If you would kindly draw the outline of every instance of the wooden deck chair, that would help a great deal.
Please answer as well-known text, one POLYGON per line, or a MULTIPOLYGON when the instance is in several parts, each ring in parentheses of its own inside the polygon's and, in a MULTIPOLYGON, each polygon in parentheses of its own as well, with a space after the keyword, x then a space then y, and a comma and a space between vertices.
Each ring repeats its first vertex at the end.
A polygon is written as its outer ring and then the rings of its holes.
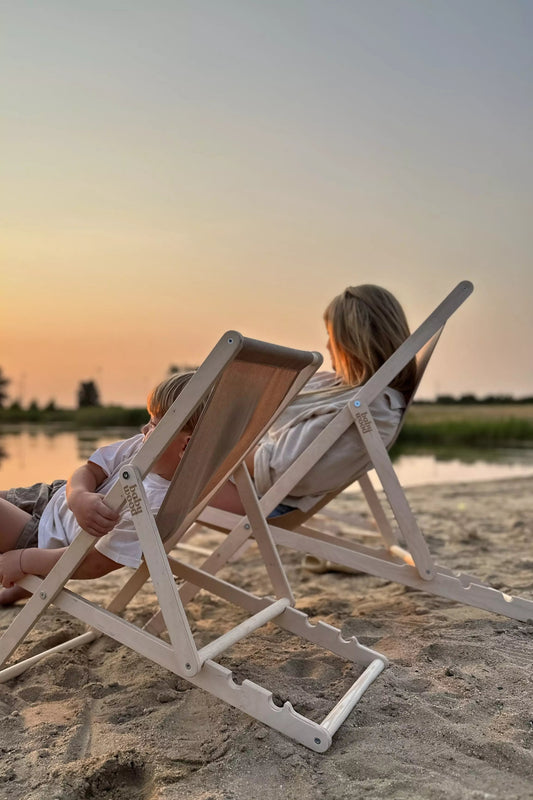
POLYGON ((307 615, 293 608, 293 595, 242 459, 322 362, 320 354, 293 350, 247 339, 230 331, 221 340, 144 444, 132 463, 122 467, 120 477, 105 499, 116 510, 128 503, 145 559, 106 609, 65 588, 69 578, 97 540, 82 530, 45 579, 27 575, 19 583, 33 594, 0 639, 0 663, 4 664, 51 602, 92 627, 87 633, 0 671, 1 682, 15 677, 45 655, 79 646, 103 633, 319 753, 328 749, 333 735, 364 692, 386 666, 386 658, 359 643, 355 637, 345 640, 337 629, 322 623, 310 624, 307 615), (353 685, 322 722, 316 722, 296 712, 288 701, 281 707, 273 703, 272 692, 250 681, 235 683, 231 671, 215 661, 226 649, 271 620, 284 629, 359 665, 363 669, 353 685), (272 585, 272 597, 261 597, 169 556, 168 552, 220 486, 233 473, 272 585), (245 609, 251 616, 200 649, 195 642, 174 575, 245 609), (156 519, 147 506, 142 479, 205 397, 207 403, 176 472, 156 519), (118 616, 148 577, 153 582, 169 641, 118 616))
MULTIPOLYGON (((270 521, 270 529, 275 543, 312 556, 319 560, 341 565, 347 571, 364 572, 420 590, 522 621, 533 619, 533 601, 508 595, 491 587, 472 575, 454 572, 435 563, 397 477, 387 451, 378 432, 369 407, 372 401, 413 357, 417 356, 418 372, 418 385, 446 322, 473 290, 472 284, 466 281, 460 283, 357 393, 346 406, 259 501, 265 516, 281 502, 308 471, 351 425, 355 425, 368 453, 368 466, 376 471, 397 526, 391 525, 388 515, 366 472, 358 480, 379 532, 380 547, 372 547, 349 538, 331 535, 313 526, 312 518, 340 492, 330 492, 308 512, 294 511, 270 521)), ((232 533, 215 554, 210 557, 202 567, 206 570, 216 569, 245 538, 248 520, 208 507, 201 516, 199 522, 216 529, 232 533)), ((195 590, 190 586, 184 595, 189 598, 195 590)))

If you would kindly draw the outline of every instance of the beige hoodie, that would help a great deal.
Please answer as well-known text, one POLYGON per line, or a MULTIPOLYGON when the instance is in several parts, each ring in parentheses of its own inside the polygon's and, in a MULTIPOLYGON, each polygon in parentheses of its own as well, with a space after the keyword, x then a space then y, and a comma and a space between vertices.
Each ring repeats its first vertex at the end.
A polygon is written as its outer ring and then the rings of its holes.
MULTIPOLYGON (((294 461, 355 395, 360 387, 343 390, 335 373, 321 372, 311 378, 303 390, 281 415, 259 444, 254 460, 254 482, 260 497, 269 489, 294 461), (335 386, 339 386, 339 392, 331 391, 335 386)), ((368 456, 356 427, 352 425, 312 468, 282 502, 307 512, 326 492, 340 489, 348 483, 356 480, 368 468, 368 456)), ((401 392, 388 387, 369 405, 374 420, 386 446, 390 444, 397 430, 406 404, 401 392)))

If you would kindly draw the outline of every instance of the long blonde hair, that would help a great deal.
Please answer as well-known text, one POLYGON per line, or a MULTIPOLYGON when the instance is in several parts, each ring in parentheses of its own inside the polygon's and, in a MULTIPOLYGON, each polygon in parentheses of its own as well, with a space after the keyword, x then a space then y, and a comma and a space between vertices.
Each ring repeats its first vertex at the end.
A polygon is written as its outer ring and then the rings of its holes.
MULTIPOLYGON (((371 284, 367 284, 354 287, 349 287, 331 301, 324 312, 324 319, 329 335, 335 371, 345 385, 359 386, 368 380, 410 334, 409 328, 405 314, 399 302, 387 289, 371 284)), ((416 363, 414 358, 390 384, 408 399, 414 389, 416 380, 416 363)))

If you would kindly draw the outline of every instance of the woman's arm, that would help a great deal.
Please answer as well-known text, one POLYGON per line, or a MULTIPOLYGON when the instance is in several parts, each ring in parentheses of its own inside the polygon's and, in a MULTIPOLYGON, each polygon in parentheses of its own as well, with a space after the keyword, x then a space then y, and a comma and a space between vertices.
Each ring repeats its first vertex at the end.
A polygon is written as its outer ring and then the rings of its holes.
MULTIPOLYGON (((370 463, 370 457, 354 424, 350 425, 316 463, 312 464, 308 471, 287 494, 292 497, 318 496, 330 491, 338 491, 341 487, 354 480, 367 469, 370 463)), ((338 408, 309 418, 290 427, 286 426, 279 434, 276 440, 271 439, 260 445, 256 452, 254 480, 258 492, 262 495, 286 472, 295 461, 317 438, 338 413, 338 408)), ((395 395, 383 391, 370 405, 373 419, 386 447, 390 443, 400 423, 404 405, 395 395)))
MULTIPOLYGON (((244 514, 244 509, 241 499, 235 484, 231 481, 227 480, 209 501, 209 505, 235 514, 244 514)), ((254 459, 257 446, 245 457, 245 463, 252 478, 254 475, 254 459)))

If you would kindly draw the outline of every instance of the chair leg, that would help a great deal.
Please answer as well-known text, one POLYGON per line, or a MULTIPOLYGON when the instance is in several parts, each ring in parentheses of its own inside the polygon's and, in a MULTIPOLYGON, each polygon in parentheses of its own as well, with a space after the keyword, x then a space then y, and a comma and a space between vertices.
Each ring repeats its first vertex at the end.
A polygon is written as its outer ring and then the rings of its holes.
POLYGON ((398 537, 390 524, 380 501, 367 473, 365 473, 358 481, 362 491, 370 509, 379 531, 387 546, 391 547, 399 544, 398 537))

